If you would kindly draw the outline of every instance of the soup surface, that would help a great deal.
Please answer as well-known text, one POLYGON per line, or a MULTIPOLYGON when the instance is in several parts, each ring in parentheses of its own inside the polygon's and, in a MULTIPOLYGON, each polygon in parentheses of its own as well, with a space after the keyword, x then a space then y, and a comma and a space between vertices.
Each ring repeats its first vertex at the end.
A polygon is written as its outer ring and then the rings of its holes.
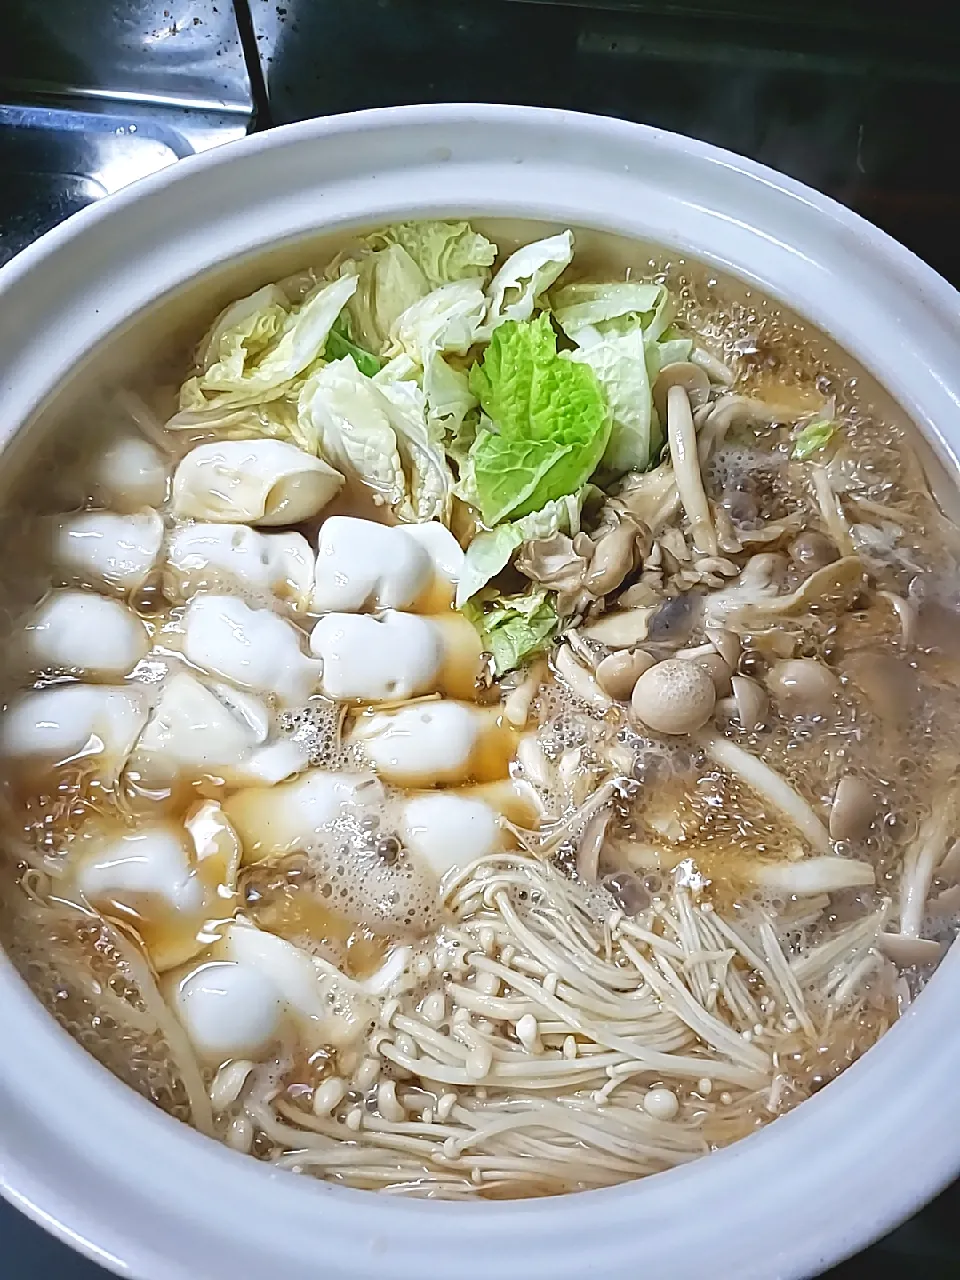
POLYGON ((674 1167, 753 1132, 823 1087, 879 1039, 935 967, 960 915, 958 531, 933 496, 914 434, 821 337, 773 306, 683 263, 604 253, 603 241, 565 231, 505 249, 464 222, 391 226, 225 307, 178 369, 175 404, 155 378, 112 399, 103 430, 44 486, 49 508, 23 522, 7 574, 6 699, 0 727, 3 779, 3 945, 32 988, 69 1031, 120 1077, 179 1119, 265 1161, 356 1187, 441 1198, 535 1196, 604 1186, 674 1167))

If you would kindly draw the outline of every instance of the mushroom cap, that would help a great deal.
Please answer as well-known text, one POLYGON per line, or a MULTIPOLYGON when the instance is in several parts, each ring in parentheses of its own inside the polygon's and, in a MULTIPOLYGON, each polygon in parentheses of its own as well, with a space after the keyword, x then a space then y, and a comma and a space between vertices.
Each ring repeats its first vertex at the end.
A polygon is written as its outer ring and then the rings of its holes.
POLYGON ((844 775, 837 786, 829 818, 829 834, 833 840, 859 840, 866 835, 877 813, 877 798, 871 786, 864 779, 851 775, 844 775))
POLYGON ((815 659, 803 658, 782 660, 773 665, 766 677, 767 686, 776 700, 801 713, 824 714, 830 711, 834 698, 840 687, 837 677, 831 670, 815 659))
POLYGON ((621 650, 607 655, 596 667, 596 680, 602 690, 611 697, 621 701, 629 698, 640 676, 655 664, 655 658, 643 650, 621 650))
POLYGON ((661 422, 666 421, 668 391, 674 386, 680 386, 686 391, 691 404, 691 409, 695 409, 707 403, 710 395, 710 381, 705 371, 697 365, 690 362, 683 361, 669 364, 662 368, 654 383, 653 390, 653 400, 661 422))
POLYGON ((793 561, 808 571, 817 571, 838 560, 840 555, 832 541, 824 535, 814 530, 804 530, 789 543, 788 552, 793 561))
POLYGON ((710 674, 700 663, 683 659, 668 659, 655 665, 640 676, 634 688, 631 701, 632 713, 637 720, 655 731, 667 734, 687 734, 700 728, 708 721, 714 710, 716 702, 716 689, 710 674))
POLYGON ((768 710, 769 702, 766 692, 759 683, 749 677, 742 675, 734 675, 731 681, 738 719, 742 728, 747 731, 755 731, 763 727, 768 710))

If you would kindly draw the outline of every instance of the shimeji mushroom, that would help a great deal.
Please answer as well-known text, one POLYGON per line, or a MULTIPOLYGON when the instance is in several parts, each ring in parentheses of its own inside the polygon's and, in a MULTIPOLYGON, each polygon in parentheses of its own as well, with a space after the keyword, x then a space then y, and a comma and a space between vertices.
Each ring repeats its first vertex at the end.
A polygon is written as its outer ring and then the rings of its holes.
POLYGON ((713 556, 718 555, 718 542, 701 476, 696 435, 688 393, 682 386, 675 384, 667 392, 666 411, 668 441, 679 495, 691 527, 694 543, 700 552, 713 556))
POLYGON ((638 721, 656 731, 672 735, 687 734, 699 729, 710 719, 716 703, 716 689, 710 673, 697 662, 676 658, 663 661, 650 668, 639 677, 633 691, 631 705, 632 714, 638 721))

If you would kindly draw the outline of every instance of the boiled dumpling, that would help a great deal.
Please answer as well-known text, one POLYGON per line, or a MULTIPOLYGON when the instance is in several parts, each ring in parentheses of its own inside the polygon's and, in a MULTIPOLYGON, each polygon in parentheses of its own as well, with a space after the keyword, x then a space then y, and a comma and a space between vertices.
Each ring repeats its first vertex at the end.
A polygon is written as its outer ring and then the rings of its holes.
POLYGON ((244 524, 194 523, 177 527, 169 536, 163 574, 164 595, 172 602, 184 602, 201 592, 238 592, 255 598, 273 597, 300 611, 308 606, 313 583, 314 558, 307 540, 297 532, 260 533, 244 524))
POLYGON ((326 1045, 341 1049, 354 1044, 366 1035, 379 1010, 379 1002, 358 982, 348 977, 327 961, 307 953, 285 939, 243 923, 227 925, 217 952, 226 958, 256 971, 272 982, 281 995, 287 1008, 296 1019, 310 1050, 326 1045))
POLYGON ((374 701, 409 698, 435 689, 443 660, 443 647, 440 634, 429 619, 410 614, 389 611, 380 619, 367 615, 331 613, 321 618, 311 634, 310 648, 322 661, 322 689, 325 695, 336 700, 359 699, 374 701))
POLYGON ((522 826, 536 826, 540 816, 540 807, 530 785, 507 778, 494 783, 408 795, 399 802, 397 813, 397 833, 408 851, 439 878, 452 869, 465 867, 478 859, 514 845, 502 820, 522 826))
POLYGON ((282 440, 261 439, 246 441, 226 441, 199 445, 184 457, 177 468, 173 482, 173 506, 176 515, 199 520, 269 526, 291 525, 315 516, 338 493, 344 478, 325 462, 282 440))
POLYGON ((85 511, 57 517, 53 534, 52 557, 54 568, 63 581, 111 589, 120 594, 126 594, 142 586, 159 559, 163 537, 163 521, 154 510, 125 515, 104 511, 85 511))
POLYGON ((449 602, 462 565, 463 553, 452 534, 439 521, 420 525, 387 526, 354 517, 330 516, 320 529, 312 607, 314 612, 358 612, 386 609, 410 609, 421 603, 438 609, 449 602), (443 599, 433 599, 438 582, 444 584, 443 599))
POLYGON ((410 797, 401 805, 398 826, 398 834, 409 851, 428 865, 438 878, 454 867, 463 867, 486 855, 504 848, 503 831, 497 810, 485 800, 448 791, 410 797))
POLYGON ((196 1053, 211 1065, 218 1066, 227 1060, 236 1058, 257 1060, 265 1056, 279 1035, 285 1010, 283 997, 269 974, 262 973, 255 964, 205 960, 171 984, 170 1001, 196 1053))
POLYGON ((113 440, 94 462, 89 473, 90 494, 95 502, 121 512, 136 512, 146 507, 158 507, 165 501, 168 481, 168 460, 150 443, 138 435, 122 435, 113 440))
POLYGON ((196 1052, 212 1066, 233 1058, 266 1059, 286 1022, 292 1020, 309 1052, 325 1046, 341 1049, 355 1046, 367 1033, 377 1014, 378 1002, 370 986, 351 979, 329 964, 279 937, 243 923, 231 923, 200 963, 165 980, 168 998, 196 1052))
POLYGON ((308 751, 291 739, 269 740, 271 726, 269 709, 256 698, 222 685, 209 688, 187 672, 176 672, 167 678, 153 713, 131 755, 126 775, 144 791, 160 793, 169 789, 179 779, 197 780, 206 776, 221 778, 233 785, 278 782, 306 768, 308 751))
POLYGON ((441 700, 413 704, 394 711, 377 712, 360 717, 354 728, 352 741, 381 777, 397 785, 426 786, 488 780, 506 776, 514 747, 514 738, 510 730, 502 724, 498 707, 485 708, 463 702, 441 700))
POLYGON ((437 520, 400 526, 407 537, 411 538, 425 550, 431 559, 435 573, 448 585, 454 587, 458 584, 464 566, 465 554, 455 537, 445 525, 437 520))
POLYGON ((473 695, 479 671, 482 645, 475 628, 459 613, 430 617, 387 610, 379 619, 368 614, 330 613, 321 618, 311 634, 310 648, 323 662, 322 690, 330 698, 342 700, 356 699, 372 702, 407 699, 420 694, 439 691, 465 696, 473 695))
POLYGON ((384 799, 382 787, 371 774, 326 771, 315 768, 298 778, 273 787, 253 787, 229 797, 224 803, 224 811, 240 837, 245 861, 254 861, 269 857, 281 857, 292 852, 306 849, 328 837, 332 825, 346 809, 378 809, 384 799))
POLYGON ((92 835, 87 838, 87 848, 75 856, 81 861, 76 873, 77 884, 90 902, 99 905, 120 903, 134 908, 138 901, 157 900, 171 911, 195 914, 202 910, 205 892, 193 868, 184 832, 172 824, 158 824, 102 838, 92 835))
POLYGON ((22 694, 9 705, 0 723, 0 751, 4 756, 41 761, 53 766, 81 757, 90 757, 91 767, 104 779, 112 782, 120 773, 132 747, 147 721, 151 702, 151 693, 147 688, 135 685, 118 687, 64 684, 22 694))
POLYGON ((204 595, 193 598, 183 618, 183 651, 189 662, 205 671, 212 672, 241 687, 260 693, 272 693, 285 706, 303 704, 319 684, 321 664, 303 653, 300 646, 300 633, 293 625, 268 609, 252 609, 241 600, 227 596, 204 595))
POLYGON ((31 669, 114 679, 129 674, 149 650, 149 637, 144 625, 134 612, 118 601, 82 591, 57 590, 51 592, 28 619, 24 627, 25 658, 31 669))
POLYGON ((217 803, 208 800, 194 807, 181 825, 173 822, 155 822, 130 830, 92 826, 83 830, 70 849, 69 867, 77 887, 94 906, 133 918, 156 970, 164 971, 189 960, 213 940, 207 922, 233 913, 229 901, 235 893, 240 851, 238 838, 217 803))

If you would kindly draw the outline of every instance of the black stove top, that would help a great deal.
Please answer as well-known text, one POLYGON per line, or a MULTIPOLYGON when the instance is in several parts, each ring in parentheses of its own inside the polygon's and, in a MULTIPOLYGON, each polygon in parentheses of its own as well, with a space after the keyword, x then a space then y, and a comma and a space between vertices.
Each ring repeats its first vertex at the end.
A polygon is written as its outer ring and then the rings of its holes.
MULTIPOLYGON (((0 62, 0 263, 68 214, 147 172, 253 128, 371 106, 434 101, 500 101, 557 106, 624 117, 692 135, 769 164, 839 199, 884 228, 960 286, 960 172, 952 123, 960 109, 960 8, 951 0, 918 0, 912 7, 882 7, 874 0, 473 0, 235 0, 6 0, 0 62)), ((828 1273, 832 1280, 960 1277, 960 1183, 878 1244, 828 1273)), ((1 1280, 55 1275, 65 1280, 100 1280, 102 1272, 0 1203, 1 1280)))

